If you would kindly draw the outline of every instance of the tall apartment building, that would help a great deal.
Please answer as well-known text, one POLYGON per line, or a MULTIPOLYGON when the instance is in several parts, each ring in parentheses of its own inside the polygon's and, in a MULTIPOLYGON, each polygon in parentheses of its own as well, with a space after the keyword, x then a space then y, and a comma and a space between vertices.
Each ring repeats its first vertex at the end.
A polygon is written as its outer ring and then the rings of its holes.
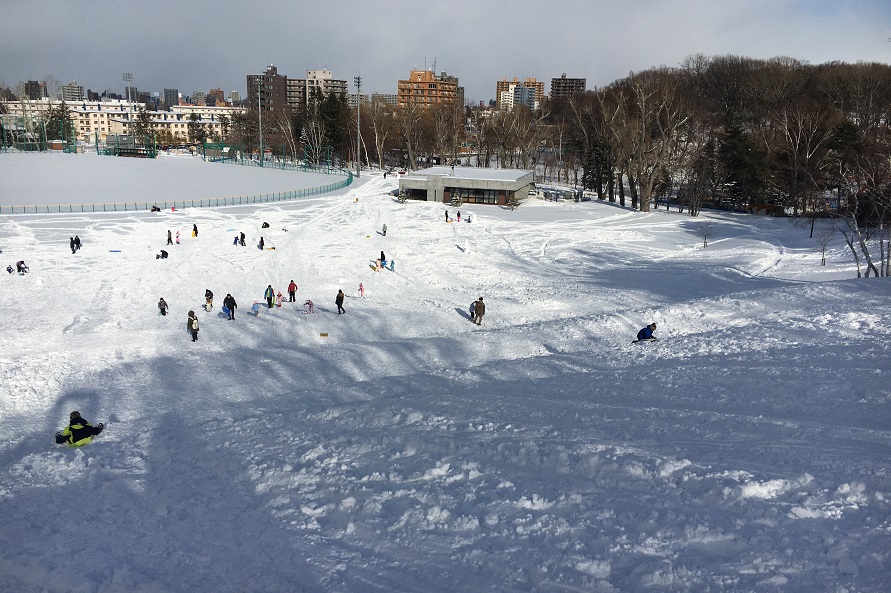
POLYGON ((27 99, 32 100, 37 100, 47 96, 46 89, 46 84, 38 81, 29 81, 24 84, 24 94, 27 99))
POLYGON ((228 99, 230 104, 235 105, 241 102, 240 92, 235 90, 231 90, 229 94, 229 98, 228 99))
POLYGON ((586 91, 586 78, 567 78, 566 73, 563 73, 560 78, 551 78, 551 89, 550 96, 552 99, 562 97, 567 97, 573 94, 586 91))
POLYGON ((508 110, 517 104, 523 104, 534 110, 539 108, 544 97, 544 81, 537 81, 535 77, 527 78, 521 82, 515 76, 513 81, 509 81, 505 78, 496 82, 496 107, 500 110, 508 110))
POLYGON ((408 80, 399 80, 397 98, 399 107, 418 105, 425 109, 430 109, 439 105, 450 104, 456 104, 463 105, 463 87, 458 87, 458 78, 442 72, 438 77, 434 72, 427 70, 412 70, 408 80))
POLYGON ((61 90, 62 94, 62 98, 64 102, 83 101, 85 97, 83 86, 79 86, 75 80, 65 85, 63 85, 61 90))
POLYGON ((247 83, 248 109, 257 109, 274 114, 290 115, 291 110, 288 101, 288 80, 286 76, 278 74, 277 67, 270 65, 264 74, 254 75, 247 75, 247 83))
POLYGON ((219 88, 216 88, 209 91, 206 96, 206 104, 210 106, 221 105, 225 103, 225 96, 223 91, 219 88))
POLYGON ((392 106, 398 106, 398 95, 394 94, 373 93, 371 97, 371 103, 380 103, 392 106))
POLYGON ((163 92, 163 101, 165 105, 169 107, 179 104, 179 93, 178 89, 174 88, 165 88, 163 92))
POLYGON ((348 91, 348 84, 346 80, 334 79, 331 70, 325 69, 321 70, 308 70, 305 79, 287 79, 287 100, 292 109, 299 109, 309 104, 315 96, 323 97, 333 94, 343 97, 347 97, 348 91))

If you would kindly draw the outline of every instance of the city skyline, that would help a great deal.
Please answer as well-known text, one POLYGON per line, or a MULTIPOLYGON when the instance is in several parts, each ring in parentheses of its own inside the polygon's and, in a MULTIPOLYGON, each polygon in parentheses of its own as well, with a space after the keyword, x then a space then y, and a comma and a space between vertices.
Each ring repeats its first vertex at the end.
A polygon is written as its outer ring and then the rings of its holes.
POLYGON ((668 3, 637 0, 626 2, 567 0, 545 7, 529 0, 481 5, 462 0, 418 10, 417 5, 403 0, 389 0, 369 5, 334 3, 312 7, 311 13, 282 0, 269 0, 259 11, 230 0, 182 4, 129 5, 97 0, 88 8, 56 0, 39 4, 19 3, 3 10, 13 25, 0 42, 0 81, 13 88, 19 81, 55 78, 61 85, 72 81, 98 92, 108 89, 123 95, 125 73, 133 74, 132 87, 162 93, 164 88, 178 88, 184 95, 216 88, 246 96, 246 75, 262 72, 272 63, 288 78, 303 78, 307 70, 330 69, 336 79, 349 81, 349 93, 355 93, 354 76, 362 76, 364 93, 396 94, 397 84, 416 68, 457 76, 469 103, 495 99, 497 80, 532 77, 547 83, 565 73, 571 78, 585 78, 589 89, 608 84, 633 72, 660 66, 678 66, 687 56, 732 54, 764 59, 782 56, 817 64, 830 61, 891 63, 891 7, 883 0, 816 1, 792 0, 715 3, 710 0, 693 0, 676 9, 668 3))

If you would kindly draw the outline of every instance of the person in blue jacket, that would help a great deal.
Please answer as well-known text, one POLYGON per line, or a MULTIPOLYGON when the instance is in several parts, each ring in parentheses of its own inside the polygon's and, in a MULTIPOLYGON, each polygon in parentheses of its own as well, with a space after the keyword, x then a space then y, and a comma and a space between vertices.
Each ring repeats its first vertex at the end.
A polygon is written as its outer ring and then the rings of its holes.
POLYGON ((657 328, 655 323, 652 323, 647 326, 643 328, 638 332, 637 337, 637 341, 654 341, 658 339, 653 335, 653 331, 657 328))
POLYGON ((264 297, 266 300, 270 310, 273 306, 273 301, 275 298, 275 293, 273 289, 270 284, 264 292, 264 297))
POLYGON ((83 419, 78 411, 72 411, 70 415, 70 420, 69 425, 55 435, 55 442, 58 444, 67 444, 72 447, 79 447, 91 442, 93 437, 100 434, 104 428, 104 424, 100 423, 94 428, 87 420, 83 419))

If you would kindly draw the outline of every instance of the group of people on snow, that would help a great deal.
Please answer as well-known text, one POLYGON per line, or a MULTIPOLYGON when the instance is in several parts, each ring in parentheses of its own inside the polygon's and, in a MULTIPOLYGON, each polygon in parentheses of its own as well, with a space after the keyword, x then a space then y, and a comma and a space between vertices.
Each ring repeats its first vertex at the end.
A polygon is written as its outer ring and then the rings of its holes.
POLYGON ((69 243, 72 254, 73 254, 81 248, 81 241, 77 235, 73 236, 75 237, 70 237, 69 243))

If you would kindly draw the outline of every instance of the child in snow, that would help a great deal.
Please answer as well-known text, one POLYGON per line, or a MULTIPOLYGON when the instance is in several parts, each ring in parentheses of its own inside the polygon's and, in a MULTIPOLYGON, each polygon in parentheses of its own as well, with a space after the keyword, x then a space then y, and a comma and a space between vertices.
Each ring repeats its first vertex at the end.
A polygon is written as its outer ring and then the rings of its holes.
POLYGON ((471 302, 471 303, 469 307, 470 319, 473 323, 475 319, 475 309, 476 301, 471 302))
POLYGON ((62 430, 56 433, 55 438, 56 444, 63 444, 67 443, 70 447, 79 447, 91 442, 93 437, 98 435, 104 430, 104 424, 100 423, 94 428, 87 420, 83 419, 78 411, 71 411, 69 425, 62 430))
POLYGON ((283 300, 283 296, 281 292, 279 290, 276 297, 276 302, 278 307, 281 307, 282 305, 283 300))
POLYGON ((163 298, 160 298, 158 305, 160 315, 165 316, 166 316, 168 308, 168 306, 166 302, 163 298))
POLYGON ((481 325, 481 321, 485 313, 485 305, 483 302, 483 298, 482 296, 475 302, 474 309, 475 322, 477 325, 481 325))
POLYGON ((16 262, 16 270, 19 274, 23 275, 29 271, 29 267, 25 264, 24 260, 19 260, 21 261, 16 262))
POLYGON ((637 337, 637 341, 654 341, 658 339, 653 335, 653 331, 657 328, 655 323, 651 323, 651 324, 643 328, 638 332, 637 337))
POLYGON ((223 305, 228 311, 228 320, 234 320, 234 314, 237 304, 234 298, 228 292, 225 298, 224 297, 223 305))
POLYGON ((180 243, 180 233, 178 230, 176 233, 176 244, 179 245, 180 243))
POLYGON ((192 236, 193 238, 197 238, 198 234, 197 224, 193 224, 192 236))
POLYGON ((205 310, 210 311, 213 306, 213 293, 210 289, 206 289, 205 294, 205 301, 206 299, 205 310))
POLYGON ((197 341, 198 337, 199 326, 197 317, 194 311, 190 310, 188 313, 188 319, 187 326, 191 334, 193 342, 197 341))
POLYGON ((364 298, 364 293, 365 291, 363 283, 360 282, 358 290, 360 294, 360 298, 364 298))
POLYGON ((168 252, 165 250, 161 250, 159 254, 156 255, 156 259, 164 259, 168 258, 168 252))

